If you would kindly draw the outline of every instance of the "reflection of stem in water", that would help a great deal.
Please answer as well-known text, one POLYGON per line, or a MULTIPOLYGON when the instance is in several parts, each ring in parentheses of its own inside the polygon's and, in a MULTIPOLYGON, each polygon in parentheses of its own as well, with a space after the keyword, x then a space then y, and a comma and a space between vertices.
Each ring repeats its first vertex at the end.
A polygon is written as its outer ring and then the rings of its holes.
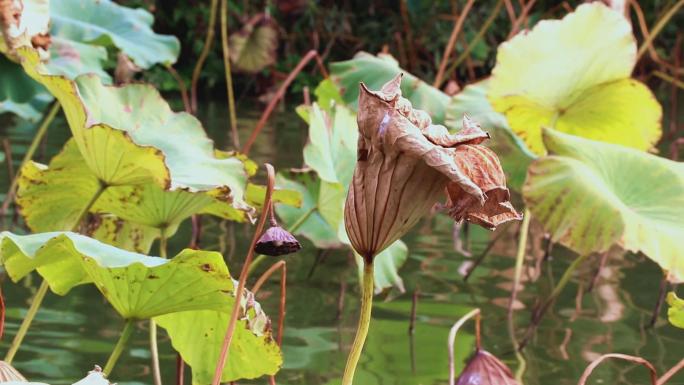
MULTIPOLYGON (((47 281, 44 279, 32 300, 31 305, 18 330, 10 346, 6 355, 5 360, 7 363, 11 363, 21 344, 48 290, 49 285, 47 281)), ((100 184, 88 203, 83 208, 79 214, 72 231, 76 232, 81 228, 81 224, 87 216, 92 207, 102 194, 106 190, 107 186, 101 183, 100 184)))
POLYGON ((343 376, 342 385, 352 385, 355 371, 359 361, 366 338, 368 333, 371 317, 372 304, 374 291, 374 276, 372 258, 367 261, 364 257, 364 265, 362 291, 361 310, 357 327, 356 334, 349 353, 343 376))
POLYGON ((104 376, 109 376, 114 367, 123 351, 134 329, 134 319, 128 319, 123 330, 119 339, 107 362, 103 370, 104 376))
POLYGON ((463 280, 466 282, 475 270, 483 261, 486 257, 491 251, 498 241, 502 238, 505 233, 504 231, 500 231, 488 244, 482 253, 478 257, 468 271, 464 276, 463 280))
MULTIPOLYGON (((19 170, 31 160, 38 146, 45 135, 51 123, 60 109, 60 104, 56 100, 51 107, 37 131, 19 166, 19 170)), ((13 178, 0 211, 4 215, 13 199, 18 185, 18 178, 13 178)))
POLYGON ((653 327, 658 320, 659 314, 663 304, 668 290, 669 282, 666 275, 664 275, 660 283, 658 298, 652 313, 651 319, 648 325, 649 328, 653 327))
POLYGON ((587 289, 587 292, 591 292, 598 282, 599 279, 602 271, 607 261, 608 255, 608 251, 607 251, 603 253, 602 252, 600 259, 599 264, 591 281, 590 285, 587 289))
POLYGON ((465 322, 474 317, 475 317, 476 326, 475 330, 476 344, 476 348, 479 352, 481 348, 480 325, 481 320, 480 309, 478 308, 471 311, 465 315, 454 324, 449 331, 447 344, 449 360, 449 385, 454 385, 456 377, 455 372, 455 356, 454 352, 455 344, 455 338, 459 330, 465 322))
POLYGON ((646 360, 640 357, 633 356, 622 354, 606 354, 601 356, 589 364, 584 371, 579 381, 578 380, 578 385, 585 385, 589 377, 592 373, 594 369, 600 365, 603 361, 609 358, 619 359, 628 361, 632 363, 640 364, 646 367, 649 371, 651 383, 653 385, 657 385, 658 383, 656 371, 652 364, 646 360))
POLYGON ((409 322, 409 326, 408 331, 409 335, 414 335, 416 317, 417 315, 417 306, 420 293, 420 288, 417 286, 413 293, 412 298, 412 303, 409 322))
POLYGON ((410 334, 409 335, 409 351, 411 370, 411 372, 414 376, 416 373, 416 366, 415 345, 415 337, 413 333, 412 333, 410 334))

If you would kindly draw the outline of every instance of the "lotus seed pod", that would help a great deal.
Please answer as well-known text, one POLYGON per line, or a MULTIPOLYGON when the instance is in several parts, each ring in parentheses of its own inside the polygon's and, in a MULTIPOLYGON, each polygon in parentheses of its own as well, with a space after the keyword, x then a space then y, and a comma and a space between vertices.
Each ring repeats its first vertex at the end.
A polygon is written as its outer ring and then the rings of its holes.
POLYGON ((291 234, 279 226, 272 226, 264 232, 255 245, 255 252, 266 255, 273 256, 277 256, 294 253, 300 250, 301 246, 297 239, 291 234))

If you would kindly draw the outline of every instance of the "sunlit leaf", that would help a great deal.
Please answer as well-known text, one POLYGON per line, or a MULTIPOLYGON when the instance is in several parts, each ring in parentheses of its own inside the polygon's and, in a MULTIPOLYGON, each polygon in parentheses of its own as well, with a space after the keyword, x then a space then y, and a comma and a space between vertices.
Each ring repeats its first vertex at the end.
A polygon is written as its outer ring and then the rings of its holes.
POLYGON ((462 129, 463 114, 467 114, 480 123, 484 131, 490 134, 491 139, 483 144, 495 151, 505 172, 508 186, 518 191, 522 188, 530 162, 536 157, 526 146, 523 141, 512 132, 504 115, 494 111, 486 96, 489 80, 484 80, 467 86, 450 100, 446 110, 446 125, 452 129, 462 129))
POLYGON ((338 86, 345 102, 356 109, 359 92, 359 82, 363 82, 371 89, 377 89, 400 73, 404 73, 404 79, 401 86, 403 96, 411 101, 415 107, 427 111, 435 123, 444 123, 445 109, 449 101, 449 97, 439 90, 427 84, 399 67, 397 62, 391 55, 381 54, 375 56, 365 52, 358 52, 352 60, 331 63, 331 78, 338 86))
POLYGON ((509 41, 500 45, 489 85, 488 97, 495 110, 505 115, 513 131, 522 138, 531 150, 538 154, 546 152, 541 137, 542 127, 551 127, 560 131, 597 140, 619 144, 643 150, 649 150, 661 136, 662 108, 646 85, 630 78, 636 59, 636 44, 629 21, 623 15, 611 10, 599 1, 580 6, 561 20, 547 20, 539 22, 531 31, 518 34, 509 41))
POLYGON ((181 190, 189 192, 205 191, 231 204, 235 209, 249 212, 253 210, 242 200, 247 181, 247 174, 242 161, 236 157, 217 157, 211 140, 207 137, 198 120, 190 114, 173 112, 155 89, 148 85, 134 84, 121 87, 103 86, 95 76, 81 76, 76 81, 46 74, 46 68, 40 63, 34 50, 23 48, 18 51, 23 60, 24 68, 32 77, 45 85, 51 93, 57 97, 63 107, 75 141, 89 168, 105 186, 116 186, 156 184, 161 188, 172 191, 181 190))
MULTIPOLYGON (((222 256, 216 252, 185 249, 171 260, 125 251, 78 234, 68 232, 35 234, 24 236, 3 232, 0 236, 0 258, 11 279, 16 281, 35 269, 41 274, 55 293, 63 295, 77 285, 93 283, 122 317, 137 319, 155 318, 168 330, 173 345, 192 367, 195 376, 194 383, 205 383, 208 367, 215 363, 228 322, 229 313, 234 304, 234 284, 222 256), (204 343, 197 343, 204 338, 204 343)), ((231 360, 225 375, 229 379, 252 378, 277 372, 282 362, 279 348, 271 337, 270 322, 248 291, 241 300, 247 311, 246 319, 237 328, 232 348, 237 358, 231 360), (246 362, 257 357, 259 361, 245 366, 246 362)))
POLYGON ((150 251, 153 243, 160 235, 160 229, 139 224, 124 220, 113 215, 104 214, 98 215, 91 215, 87 224, 85 234, 100 241, 122 249, 136 252, 146 254, 150 251))
POLYGON ((157 63, 171 64, 175 62, 180 51, 180 45, 178 39, 173 36, 155 34, 151 28, 153 21, 153 15, 142 9, 133 9, 121 6, 110 0, 89 1, 75 0, 50 1, 50 13, 52 25, 51 31, 52 35, 68 39, 72 41, 104 46, 114 46, 130 57, 135 64, 142 68, 148 68, 157 63))
MULTIPOLYGON (((208 310, 204 311, 184 312, 166 315, 155 318, 159 325, 165 329, 171 338, 172 345, 192 368, 193 384, 207 384, 211 383, 230 315, 230 313, 208 310)), ((250 309, 247 313, 248 319, 243 319, 238 322, 231 346, 231 353, 225 366, 221 380, 223 382, 255 378, 265 375, 273 375, 281 368, 283 359, 279 348, 272 337, 270 329, 263 318, 263 314, 256 303, 257 309, 250 309)))
POLYGON ((622 146, 595 141, 545 129, 543 135, 544 143, 551 155, 537 160, 531 164, 523 191, 524 198, 533 215, 552 235, 553 241, 562 243, 580 254, 605 251, 615 244, 635 252, 640 251, 661 266, 676 281, 684 281, 684 250, 681 246, 681 241, 684 237, 684 168, 682 164, 622 146))
POLYGON ((252 17, 240 30, 233 33, 230 37, 229 45, 230 47, 230 58, 233 65, 236 70, 251 73, 258 72, 275 62, 278 43, 278 28, 274 20, 267 14, 259 14, 252 17))
POLYGON ((670 322, 675 326, 684 329, 684 301, 677 296, 675 292, 669 292, 667 298, 667 302, 670 307, 668 310, 668 317, 670 322))

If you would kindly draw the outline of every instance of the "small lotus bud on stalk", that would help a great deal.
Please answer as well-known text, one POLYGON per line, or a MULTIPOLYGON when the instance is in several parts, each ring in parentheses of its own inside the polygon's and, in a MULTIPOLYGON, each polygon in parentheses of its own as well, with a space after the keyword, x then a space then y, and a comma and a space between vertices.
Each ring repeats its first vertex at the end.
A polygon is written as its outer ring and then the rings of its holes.
POLYGON ((373 258, 411 229, 435 204, 446 196, 446 208, 449 215, 457 221, 466 220, 490 229, 508 221, 521 219, 521 215, 509 204, 510 195, 505 183, 505 176, 495 152, 479 144, 490 137, 476 122, 466 115, 463 119, 463 130, 451 135, 444 126, 432 124, 431 118, 425 111, 414 109, 409 101, 401 96, 400 86, 402 74, 387 82, 379 91, 371 91, 362 82, 360 89, 357 120, 359 131, 357 163, 345 204, 345 228, 353 247, 364 259, 362 307, 357 333, 348 358, 342 384, 351 385, 368 329, 373 293, 373 258))
POLYGON ((270 226, 257 241, 254 249, 256 253, 272 256, 277 256, 295 253, 301 249, 301 245, 293 235, 278 225, 275 216, 272 201, 270 211, 270 226))

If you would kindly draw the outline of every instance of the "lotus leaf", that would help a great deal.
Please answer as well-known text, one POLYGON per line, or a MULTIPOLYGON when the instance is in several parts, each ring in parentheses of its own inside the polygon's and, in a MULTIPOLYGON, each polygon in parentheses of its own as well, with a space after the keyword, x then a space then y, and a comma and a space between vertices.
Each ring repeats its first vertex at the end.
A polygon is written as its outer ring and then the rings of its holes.
POLYGON ((636 44, 629 21, 598 1, 580 6, 561 20, 547 20, 539 22, 531 31, 521 33, 499 46, 496 64, 489 84, 488 97, 495 110, 505 115, 512 130, 521 137, 532 151, 538 154, 545 154, 541 131, 543 127, 551 127, 560 131, 593 139, 648 150, 656 143, 661 134, 662 109, 647 86, 630 77, 636 62, 636 44))
MULTIPOLYGON (((399 240, 392 244, 375 257, 373 262, 374 268, 374 277, 375 293, 379 294, 385 289, 396 287, 401 293, 405 292, 403 280, 397 272, 406 261, 408 256, 408 248, 403 241, 399 240)), ((363 261, 361 256, 355 253, 359 277, 363 275, 363 261)))
MULTIPOLYGON (((106 189, 91 208, 91 213, 99 214, 89 223, 88 233, 98 239, 125 249, 147 253, 154 239, 160 235, 162 230, 167 237, 172 236, 181 222, 193 214, 204 213, 242 222, 248 217, 244 211, 236 210, 220 189, 194 193, 182 190, 166 191, 154 184, 140 185, 113 186, 106 189)), ((20 172, 17 202, 29 228, 35 232, 74 229, 82 214, 99 189, 99 181, 86 164, 74 140, 70 140, 59 154, 52 159, 49 167, 33 162, 27 163, 20 172)), ((275 201, 296 205, 301 204, 298 193, 288 190, 276 190, 275 201)), ((246 197, 250 202, 262 204, 265 193, 259 185, 248 185, 246 197)))
POLYGON ((452 129, 462 129, 462 118, 465 113, 480 123, 484 130, 490 134, 491 140, 484 143, 498 155, 505 173, 508 186, 519 191, 524 183, 529 164, 536 156, 526 146, 523 141, 512 132, 504 115, 494 111, 486 96, 488 88, 489 80, 484 80, 467 86, 452 98, 446 109, 446 125, 452 129))
POLYGON ((41 85, 26 75, 21 67, 0 54, 0 114, 10 112, 28 120, 37 121, 41 116, 41 112, 52 98, 41 85))
POLYGON ((79 150, 90 169, 105 186, 116 186, 156 184, 161 188, 172 191, 205 192, 232 204, 235 209, 249 212, 254 210, 242 200, 247 181, 247 174, 240 159, 218 157, 213 148, 213 143, 206 135, 197 119, 186 113, 174 113, 155 89, 148 85, 134 84, 121 87, 103 86, 95 76, 82 76, 73 81, 61 76, 47 75, 34 49, 22 48, 18 50, 25 69, 32 77, 42 83, 61 103, 79 150))
MULTIPOLYGON (((16 281, 35 269, 44 277, 54 292, 63 295, 76 285, 93 283, 124 318, 146 319, 154 317, 168 331, 174 346, 193 368, 194 383, 205 383, 206 369, 215 359, 207 361, 206 357, 212 354, 218 355, 229 311, 235 300, 233 296, 234 283, 220 253, 186 249, 170 260, 125 251, 78 234, 67 232, 42 233, 24 236, 3 232, 0 236, 0 258, 10 277, 16 281), (211 332, 221 337, 208 339, 204 344, 197 343, 203 333, 211 332)), ((237 361, 229 361, 225 377, 233 379, 250 378, 276 373, 282 362, 279 348, 270 336, 270 322, 248 291, 242 300, 247 309, 243 327, 237 328, 233 347, 242 353, 235 356, 237 361), (257 358, 250 366, 241 360, 257 358)))
POLYGON ((359 52, 350 60, 331 64, 331 77, 340 89, 343 99, 346 103, 356 109, 358 104, 359 89, 358 84, 363 81, 371 89, 379 89, 388 81, 400 73, 404 74, 401 88, 403 96, 411 101, 414 106, 424 110, 429 113, 435 123, 443 123, 445 118, 445 109, 449 101, 449 97, 439 90, 431 86, 400 68, 396 60, 390 55, 382 54, 375 56, 365 52, 359 52))
POLYGON ((680 299, 674 292, 670 292, 667 297, 667 301, 670 306, 668 310, 668 317, 670 322, 675 326, 684 329, 684 300, 680 299))
POLYGON ((635 252, 640 251, 661 266, 675 282, 684 280, 684 249, 679 245, 684 237, 684 168, 682 164, 626 147, 581 138, 549 129, 543 129, 544 144, 551 155, 536 160, 531 164, 523 191, 524 200, 532 213, 552 235, 553 241, 561 243, 582 255, 595 252, 604 252, 614 244, 635 252))
POLYGON ((180 51, 180 44, 177 38, 167 35, 160 35, 152 32, 153 17, 150 13, 142 9, 133 9, 121 6, 110 0, 89 1, 75 0, 61 0, 50 2, 50 14, 52 25, 51 34, 74 41, 105 46, 115 46, 131 58, 136 65, 142 68, 148 68, 157 63, 170 64, 175 62, 180 51))
POLYGON ((278 43, 278 27, 274 20, 267 14, 257 14, 250 19, 240 30, 233 33, 230 37, 230 58, 233 65, 236 70, 245 72, 254 73, 262 70, 275 62, 278 43))

